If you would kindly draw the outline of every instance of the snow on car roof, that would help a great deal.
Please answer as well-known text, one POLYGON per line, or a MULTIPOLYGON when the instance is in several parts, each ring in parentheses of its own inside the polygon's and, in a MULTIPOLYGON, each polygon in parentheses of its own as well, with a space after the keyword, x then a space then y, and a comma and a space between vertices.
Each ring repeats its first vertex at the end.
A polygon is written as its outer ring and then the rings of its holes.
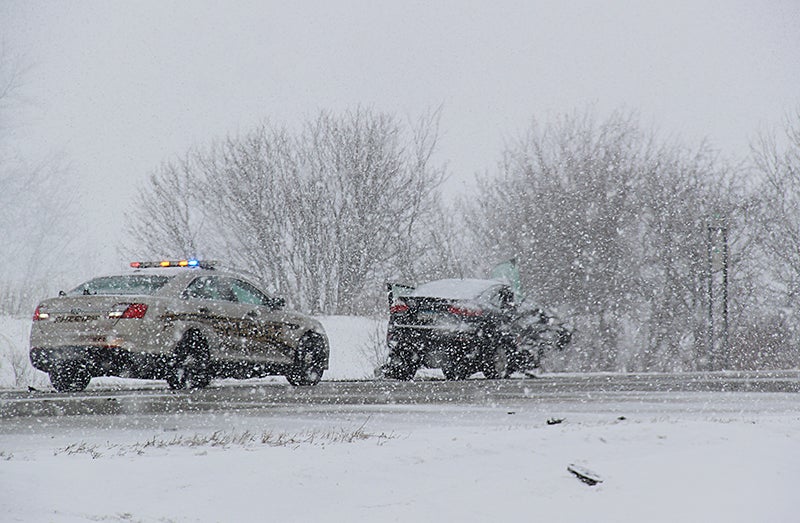
POLYGON ((497 280, 473 279, 444 279, 425 283, 419 286, 410 294, 411 296, 428 297, 459 300, 474 299, 490 287, 503 283, 497 280))

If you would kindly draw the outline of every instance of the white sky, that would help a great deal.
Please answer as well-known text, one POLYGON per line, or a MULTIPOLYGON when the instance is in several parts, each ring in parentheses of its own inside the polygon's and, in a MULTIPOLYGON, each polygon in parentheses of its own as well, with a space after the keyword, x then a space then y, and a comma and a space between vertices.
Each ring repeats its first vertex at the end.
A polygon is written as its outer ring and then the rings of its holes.
POLYGON ((787 112, 800 106, 800 1, 631 1, 353 2, 275 2, 50 1, 4 0, 0 5, 0 37, 6 47, 32 65, 21 93, 27 102, 15 112, 14 142, 27 154, 60 154, 91 200, 84 203, 84 218, 92 223, 86 234, 100 239, 122 223, 122 209, 146 174, 163 160, 182 155, 189 148, 250 127, 264 119, 293 125, 322 109, 341 110, 361 105, 411 118, 442 105, 440 160, 449 162, 452 179, 446 189, 456 191, 477 172, 493 168, 506 141, 525 129, 533 116, 542 119, 594 103, 601 114, 620 107, 638 111, 644 123, 694 142, 706 137, 727 156, 741 155, 756 132, 779 125, 787 112))

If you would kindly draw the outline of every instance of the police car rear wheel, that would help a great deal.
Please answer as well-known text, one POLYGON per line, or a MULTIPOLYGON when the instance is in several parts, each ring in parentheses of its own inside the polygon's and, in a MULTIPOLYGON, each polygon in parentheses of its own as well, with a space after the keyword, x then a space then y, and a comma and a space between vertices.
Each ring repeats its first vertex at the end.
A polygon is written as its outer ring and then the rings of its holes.
POLYGON ((50 371, 49 376, 51 383, 56 390, 60 392, 76 392, 84 390, 88 385, 91 379, 91 376, 87 369, 79 364, 64 364, 55 368, 50 371))

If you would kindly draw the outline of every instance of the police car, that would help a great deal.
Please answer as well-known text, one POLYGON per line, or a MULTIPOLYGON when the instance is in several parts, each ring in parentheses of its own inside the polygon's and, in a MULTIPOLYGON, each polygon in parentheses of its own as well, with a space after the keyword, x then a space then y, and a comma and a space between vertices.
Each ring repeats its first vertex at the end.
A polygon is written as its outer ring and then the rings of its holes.
POLYGON ((219 269, 215 263, 189 259, 132 263, 128 272, 94 278, 69 291, 42 302, 35 308, 30 339, 30 359, 34 367, 49 374, 52 385, 59 391, 80 391, 87 387, 92 377, 111 376, 166 380, 171 389, 203 388, 215 377, 249 378, 283 374, 292 385, 316 385, 329 364, 329 346, 326 334, 319 321, 306 315, 285 309, 285 300, 270 295, 237 273, 219 269))

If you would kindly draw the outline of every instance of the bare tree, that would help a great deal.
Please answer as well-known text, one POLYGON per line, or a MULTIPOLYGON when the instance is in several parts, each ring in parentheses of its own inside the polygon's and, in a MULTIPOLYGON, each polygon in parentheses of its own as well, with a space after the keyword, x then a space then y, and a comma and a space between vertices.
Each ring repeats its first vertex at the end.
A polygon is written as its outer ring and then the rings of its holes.
POLYGON ((615 115, 609 122, 598 123, 590 113, 561 117, 554 125, 542 128, 535 122, 529 132, 507 149, 497 177, 486 177, 481 180, 482 188, 475 212, 467 218, 477 239, 490 254, 489 259, 515 258, 520 266, 529 299, 570 310, 568 314, 583 317, 583 329, 595 332, 600 345, 591 355, 579 356, 591 368, 609 368, 616 358, 620 325, 618 311, 626 308, 625 302, 635 282, 625 269, 627 244, 618 240, 626 229, 635 226, 628 195, 640 166, 631 160, 648 152, 633 149, 639 145, 624 114, 615 115))
POLYGON ((137 206, 130 213, 129 224, 149 219, 166 225, 145 237, 131 229, 134 248, 151 255, 183 249, 185 254, 205 252, 223 259, 233 266, 253 272, 301 308, 315 312, 339 313, 364 312, 382 303, 382 282, 404 265, 413 263, 426 222, 438 208, 437 189, 445 175, 443 169, 432 165, 431 156, 436 144, 438 114, 427 115, 413 125, 404 125, 391 115, 360 109, 339 115, 322 112, 295 134, 268 123, 244 135, 220 141, 206 151, 195 151, 179 162, 163 166, 140 193, 137 206))
POLYGON ((0 314, 28 314, 33 307, 35 301, 53 287, 59 259, 70 243, 69 228, 75 196, 70 194, 70 184, 64 183, 65 171, 55 159, 42 155, 42 159, 32 162, 20 155, 13 143, 13 125, 7 122, 6 116, 18 103, 19 92, 23 85, 23 77, 26 70, 6 47, 0 46, 0 189, 0 237, 2 241, 0 248, 0 314))
POLYGON ((132 204, 136 212, 125 213, 128 223, 127 231, 137 246, 138 250, 162 255, 180 255, 184 253, 201 254, 199 239, 205 219, 205 207, 195 204, 201 200, 193 170, 196 166, 191 156, 180 162, 167 162, 150 174, 149 182, 134 199, 132 204))
POLYGON ((723 366, 725 355, 715 355, 716 345, 729 341, 730 336, 721 330, 713 331, 709 311, 716 316, 721 329, 739 324, 735 319, 741 316, 753 276, 745 262, 750 250, 750 235, 744 215, 749 205, 740 184, 740 170, 722 162, 714 152, 703 143, 696 150, 670 143, 659 148, 652 168, 644 171, 637 191, 636 204, 641 225, 633 253, 640 282, 636 294, 639 326, 644 349, 636 353, 634 368, 668 370, 704 369, 723 366), (724 268, 709 259, 709 249, 716 250, 725 248, 724 268), (710 245, 709 235, 718 235, 724 230, 724 247, 720 238, 710 245), (709 284, 719 296, 709 295, 709 284), (725 271, 725 282, 716 274, 725 271))
POLYGON ((771 277, 773 290, 780 296, 785 305, 796 308, 800 299, 800 108, 792 115, 787 117, 782 141, 774 134, 763 134, 751 145, 751 149, 755 172, 759 175, 761 182, 757 189, 761 206, 755 217, 759 220, 759 244, 770 261, 764 265, 771 277))
POLYGON ((677 145, 658 145, 654 133, 641 129, 632 113, 617 112, 601 122, 590 110, 559 118, 545 127, 535 123, 527 134, 507 148, 497 175, 481 178, 481 194, 467 219, 482 254, 491 260, 515 257, 521 269, 524 286, 531 300, 557 308, 575 321, 578 330, 568 364, 575 369, 631 369, 692 368, 705 332, 705 242, 707 218, 714 209, 731 210, 722 174, 711 153, 701 146, 695 153, 677 145))
POLYGON ((759 249, 753 264, 760 275, 748 324, 758 326, 739 336, 737 363, 746 368, 752 360, 762 361, 762 366, 775 367, 797 366, 800 362, 800 331, 795 327, 800 317, 797 312, 800 305, 800 108, 787 115, 781 134, 763 132, 751 145, 753 171, 758 182, 754 189, 756 205, 748 216, 753 240, 759 249))

